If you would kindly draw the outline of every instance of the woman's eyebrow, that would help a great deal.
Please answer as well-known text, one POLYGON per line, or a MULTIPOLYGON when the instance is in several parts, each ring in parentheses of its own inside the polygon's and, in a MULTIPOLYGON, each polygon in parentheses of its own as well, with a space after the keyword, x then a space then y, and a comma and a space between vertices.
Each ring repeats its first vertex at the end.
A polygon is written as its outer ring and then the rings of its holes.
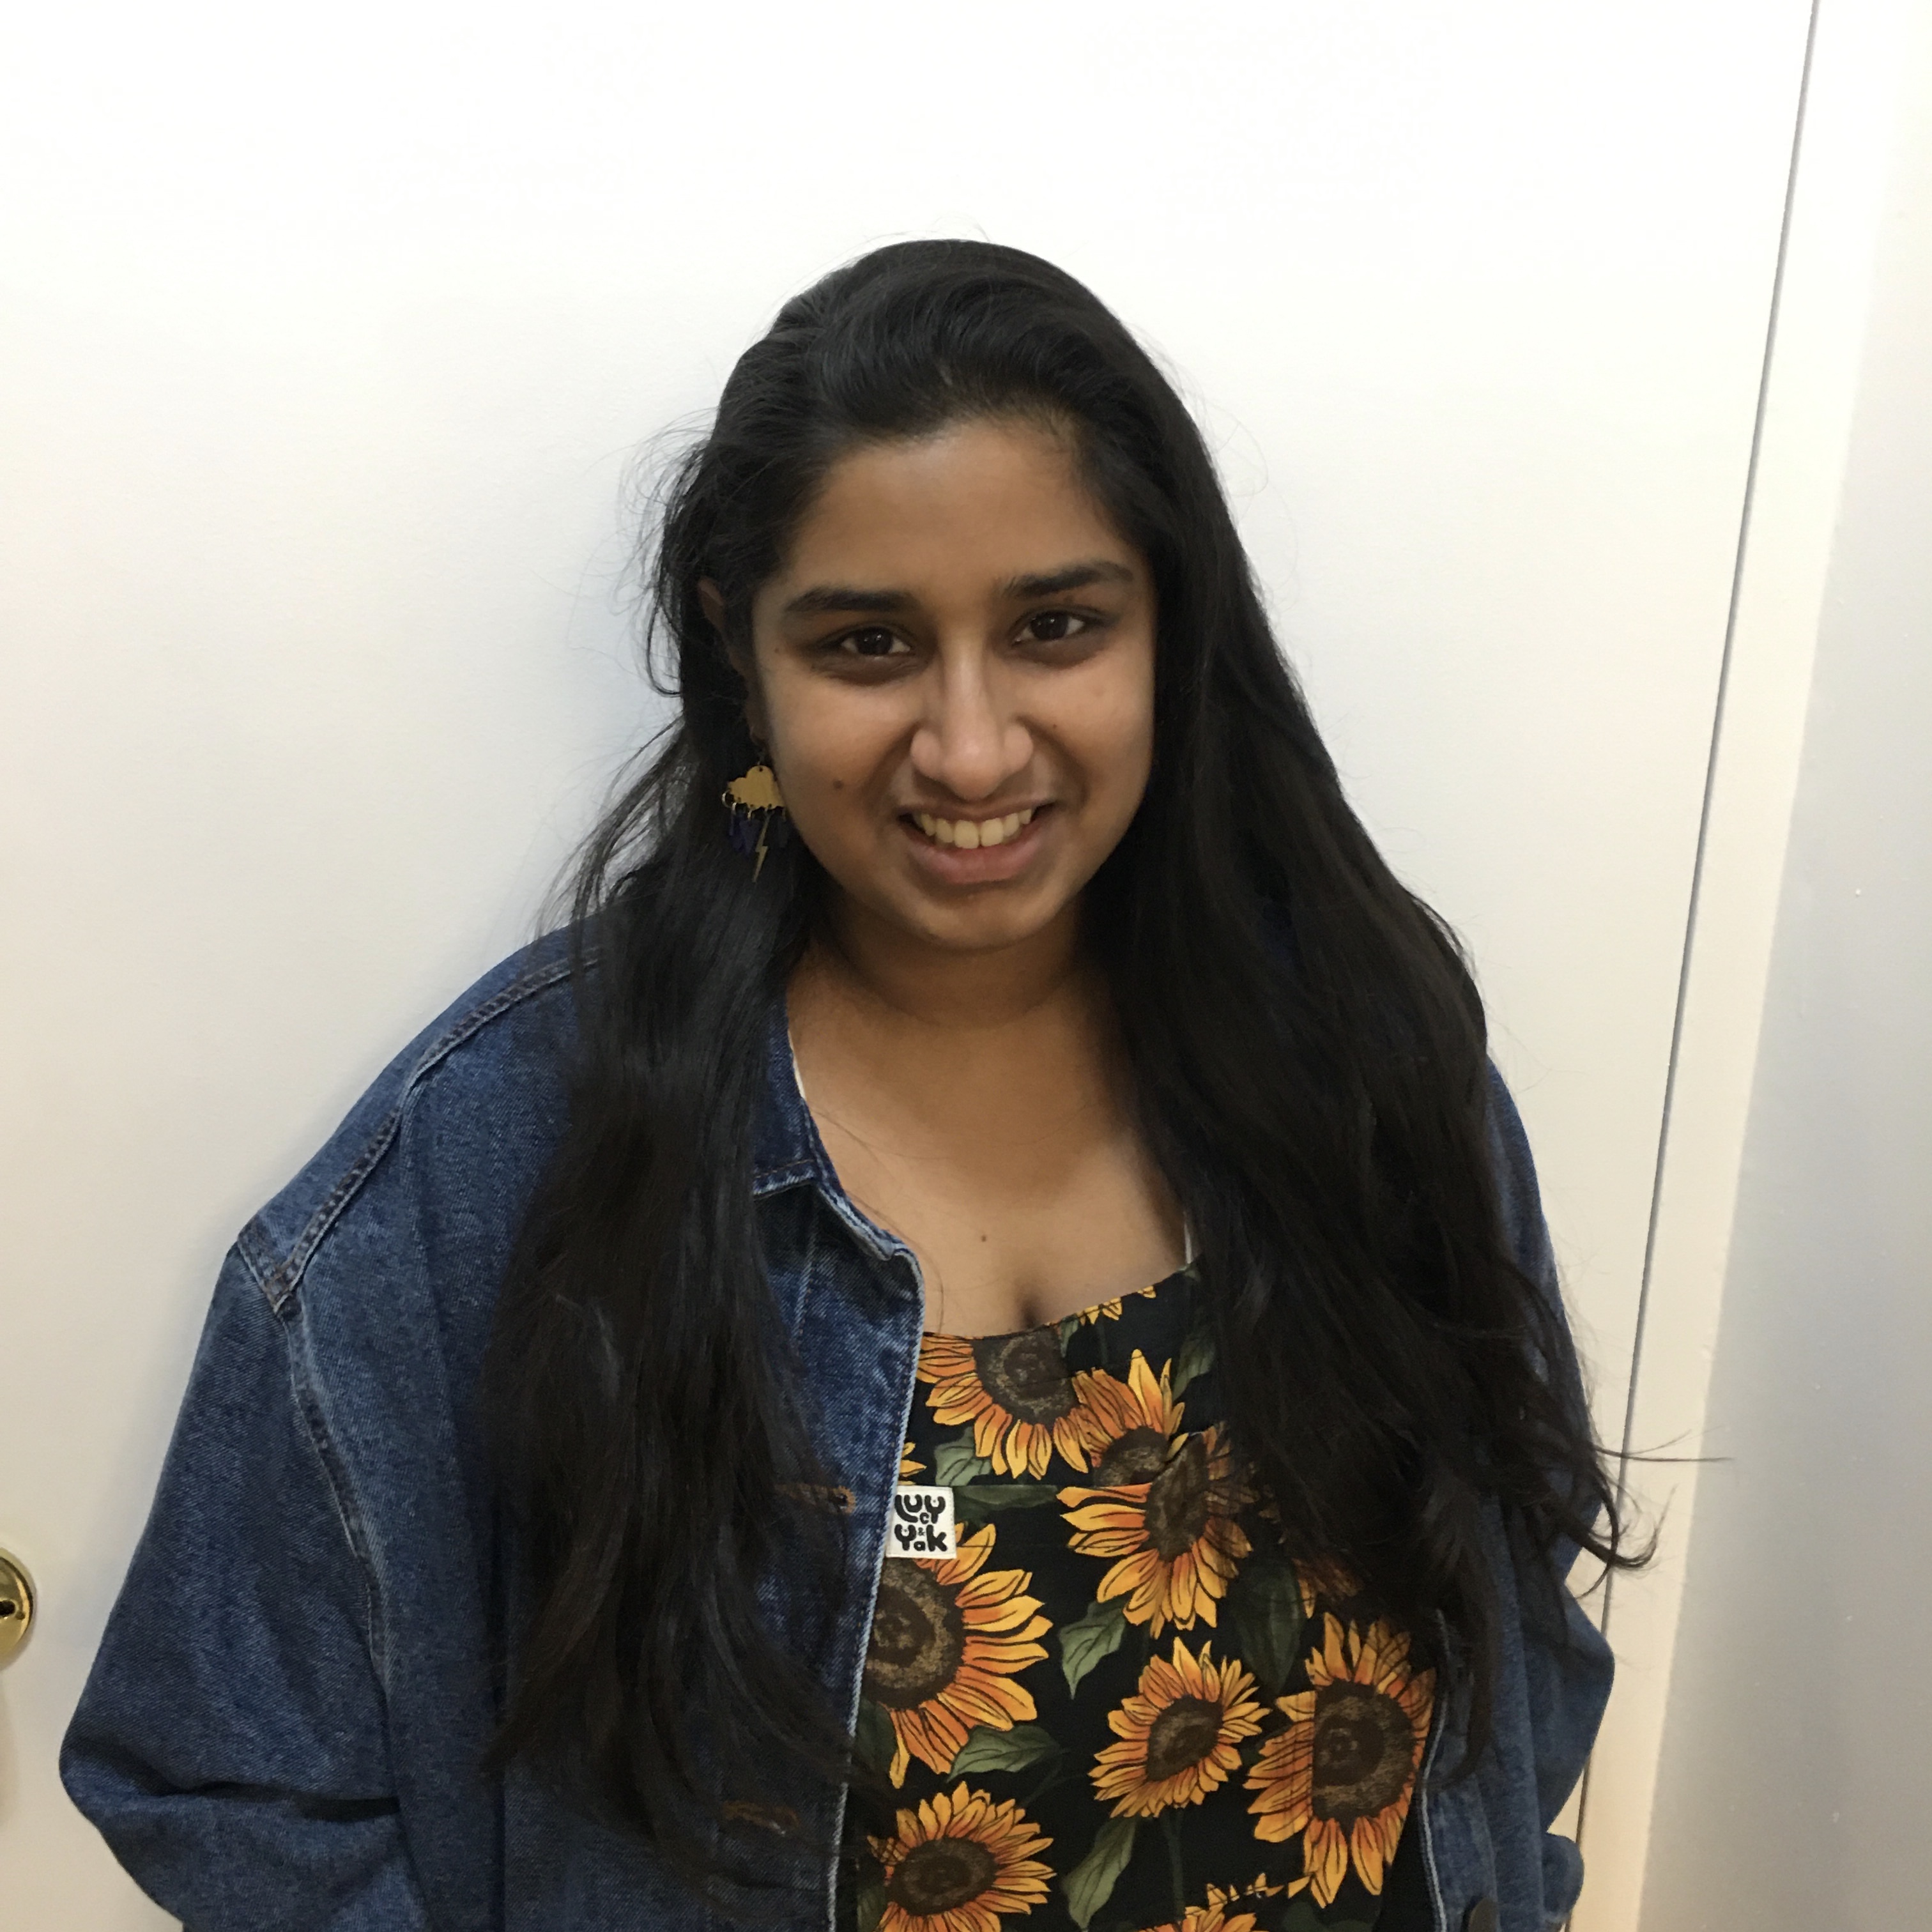
MULTIPOLYGON (((909 591, 886 588, 868 588, 845 584, 814 586, 795 596, 783 606, 781 614, 786 616, 842 612, 892 614, 912 608, 918 601, 909 591)), ((1048 572, 1022 574, 1010 579, 1001 587, 1002 596, 1015 600, 1052 596, 1101 581, 1132 583, 1134 574, 1127 566, 1108 559, 1092 559, 1070 563, 1048 572)))
POLYGON ((1054 596, 1098 582, 1132 583, 1134 573, 1126 566, 1108 559, 1094 559, 1071 563, 1048 573, 1024 574, 1010 580, 1004 587, 1004 595, 1018 599, 1054 596))
POLYGON ((907 610, 915 601, 909 592, 887 589, 870 589, 835 584, 813 586, 787 602, 780 614, 786 616, 848 611, 890 613, 907 610))

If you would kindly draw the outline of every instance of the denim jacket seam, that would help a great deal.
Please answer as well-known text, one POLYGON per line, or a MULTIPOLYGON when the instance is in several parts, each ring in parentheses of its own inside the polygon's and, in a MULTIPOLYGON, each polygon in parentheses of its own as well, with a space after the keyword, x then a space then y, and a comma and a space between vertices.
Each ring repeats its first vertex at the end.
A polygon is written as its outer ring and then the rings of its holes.
POLYGON ((346 1462, 335 1448, 315 1378, 304 1370, 296 1316, 285 1299, 282 1307, 276 1310, 285 1347, 292 1407, 306 1444, 316 1460, 346 1545, 362 1582, 364 1634, 374 1673, 386 1694, 388 1688, 382 1607, 383 1595, 373 1551, 346 1462))
POLYGON ((458 1018, 428 1046, 403 1080, 393 1102, 358 1154, 303 1226, 284 1256, 260 1282, 263 1293, 278 1316, 283 1313, 316 1251, 395 1140, 408 1104, 428 1075, 476 1034, 512 1009, 571 976, 570 962, 560 960, 527 972, 458 1018))
POLYGON ((247 1224, 236 1236, 232 1247, 258 1292, 272 1312, 280 1314, 274 1298, 268 1287, 278 1264, 272 1245, 267 1242, 259 1217, 247 1224))
POLYGON ((304 1442, 316 1460, 344 1537, 362 1578, 365 1628, 374 1632, 374 1586, 358 1516, 344 1502, 347 1474, 328 1444, 326 1426, 310 1395, 308 1378, 302 1372, 290 1294, 285 1293, 278 1298, 270 1289, 276 1270, 272 1257, 259 1251, 259 1222, 251 1222, 236 1240, 236 1250, 262 1296, 281 1343, 292 1415, 304 1442))
POLYGON ((808 1159, 786 1162, 776 1166, 754 1171, 752 1178, 752 1192, 754 1198, 759 1198, 801 1185, 818 1180, 820 1177, 815 1163, 808 1159))
POLYGON ((1441 1714, 1438 1711, 1437 1724, 1425 1750, 1424 1761, 1419 1772, 1417 1810, 1421 1834, 1423 1857, 1432 1925, 1437 1932, 1444 1932, 1446 1910, 1442 1884, 1436 1858, 1429 1794, 1424 1784, 1432 1769, 1442 1732, 1441 1714))

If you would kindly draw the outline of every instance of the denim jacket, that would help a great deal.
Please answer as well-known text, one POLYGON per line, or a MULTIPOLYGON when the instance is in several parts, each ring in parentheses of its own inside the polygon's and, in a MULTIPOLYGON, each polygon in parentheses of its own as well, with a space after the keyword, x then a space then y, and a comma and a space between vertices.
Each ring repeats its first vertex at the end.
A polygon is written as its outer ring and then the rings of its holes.
MULTIPOLYGON (((572 1001, 565 949, 553 938, 497 968, 396 1058, 302 1173, 242 1231, 223 1268, 150 1516, 64 1745, 66 1786, 140 1884, 194 1932, 690 1932, 724 1927, 645 1846, 578 1815, 518 1771, 488 1780, 476 1768, 498 1712, 494 1686, 516 1624, 476 1394, 495 1296, 520 1214, 562 1129, 572 1001)), ((842 1192, 799 1093, 781 1013, 774 1016, 752 1187, 776 1309, 824 1404, 822 1457, 851 1491, 850 1612, 816 1660, 834 1708, 854 1718, 922 1327, 922 1282, 910 1251, 867 1221, 842 1192)), ((1418 1832, 1438 1932, 1548 1932, 1568 1914, 1582 1879, 1575 1846, 1546 1832, 1580 1773, 1609 1692, 1609 1652, 1566 1592, 1570 1642, 1552 1646, 1522 1616, 1509 1540, 1492 1512, 1490 1551, 1505 1615, 1492 1740, 1474 1777, 1431 1787, 1430 1773, 1459 1756, 1450 1698, 1441 1699, 1409 1830, 1418 1832)), ((1555 1291, 1528 1147, 1498 1081, 1493 1135, 1505 1211, 1518 1258, 1555 1291)), ((832 1912, 830 1862, 821 1886, 770 1922, 782 1932, 826 1932, 832 1912)), ((801 1793, 805 1822, 836 1842, 842 1791, 801 1793)), ((778 1582, 770 1606, 782 1630, 790 1616, 778 1582)))

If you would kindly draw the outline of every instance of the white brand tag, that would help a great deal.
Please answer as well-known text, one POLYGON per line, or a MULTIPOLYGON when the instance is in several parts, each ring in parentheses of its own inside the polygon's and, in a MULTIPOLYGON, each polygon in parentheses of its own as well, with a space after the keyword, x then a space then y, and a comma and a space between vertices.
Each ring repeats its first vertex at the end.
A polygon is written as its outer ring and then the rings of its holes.
POLYGON ((902 1484, 897 1486, 888 1533, 886 1554, 890 1556, 947 1559, 956 1555, 952 1491, 951 1487, 902 1484))

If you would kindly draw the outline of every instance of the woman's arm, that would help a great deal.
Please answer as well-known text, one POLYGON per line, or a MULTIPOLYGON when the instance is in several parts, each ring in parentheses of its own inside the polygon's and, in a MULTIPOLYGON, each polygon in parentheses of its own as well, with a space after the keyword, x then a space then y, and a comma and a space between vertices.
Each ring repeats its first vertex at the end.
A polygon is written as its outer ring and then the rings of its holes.
POLYGON ((224 1267, 151 1514, 64 1747, 62 1771, 68 1792, 144 1890, 196 1932, 412 1932, 430 1923, 404 1841, 386 1738, 386 1704, 370 1646, 372 1582, 352 1532, 356 1512, 317 1425, 304 1412, 291 1333, 238 1247, 224 1267))
MULTIPOLYGON (((1546 1833, 1582 1774, 1609 1698, 1614 1666, 1610 1647, 1569 1589, 1565 1580, 1578 1552, 1567 1540, 1555 1552, 1555 1588, 1546 1568, 1498 1524, 1498 1559, 1508 1557, 1519 1612, 1516 1631, 1504 1641, 1517 1666, 1516 1684, 1503 1686, 1503 1695, 1518 1697, 1532 1743, 1532 1762, 1516 1768, 1533 1780, 1538 1824, 1546 1833)), ((1490 1132, 1504 1230, 1517 1265, 1540 1288, 1559 1317, 1562 1357, 1545 1366, 1582 1429, 1589 1429, 1587 1398, 1568 1328, 1531 1151, 1517 1110, 1501 1078, 1490 1070, 1490 1132)), ((1551 1837, 1542 1844, 1544 1897, 1553 1924, 1568 1912, 1582 1881, 1581 1859, 1569 1840, 1551 1837)))

